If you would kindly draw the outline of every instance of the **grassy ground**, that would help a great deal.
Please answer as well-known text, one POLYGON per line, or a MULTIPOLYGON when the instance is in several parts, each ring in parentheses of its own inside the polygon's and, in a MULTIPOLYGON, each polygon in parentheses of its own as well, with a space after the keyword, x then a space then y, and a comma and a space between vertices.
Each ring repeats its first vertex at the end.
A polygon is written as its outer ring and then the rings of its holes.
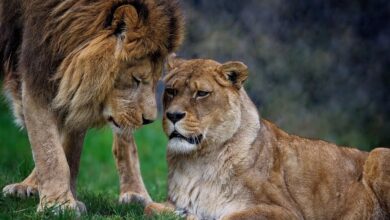
MULTIPOLYGON (((88 133, 85 143, 81 163, 80 174, 78 180, 78 192, 80 199, 87 205, 88 213, 81 218, 84 219, 147 219, 143 214, 143 209, 137 205, 127 206, 122 206, 117 204, 119 188, 118 177, 116 171, 114 161, 111 151, 112 136, 110 129, 105 128, 100 130, 92 130, 88 133)), ((27 176, 33 167, 31 152, 26 133, 23 131, 19 131, 12 121, 12 117, 8 108, 1 98, 0 105, 0 186, 1 190, 7 184, 20 181, 27 176)), ((136 133, 136 140, 138 147, 140 156, 142 173, 148 190, 155 201, 162 201, 166 198, 167 180, 167 166, 165 160, 165 151, 166 139, 162 131, 161 122, 156 122, 151 125, 145 127, 136 133)), ((38 203, 38 199, 32 199, 22 200, 14 198, 5 198, 0 195, 0 219, 67 219, 73 216, 69 214, 55 217, 49 213, 37 214, 35 212, 38 203)), ((158 216, 154 219, 175 219, 175 216, 158 216)))

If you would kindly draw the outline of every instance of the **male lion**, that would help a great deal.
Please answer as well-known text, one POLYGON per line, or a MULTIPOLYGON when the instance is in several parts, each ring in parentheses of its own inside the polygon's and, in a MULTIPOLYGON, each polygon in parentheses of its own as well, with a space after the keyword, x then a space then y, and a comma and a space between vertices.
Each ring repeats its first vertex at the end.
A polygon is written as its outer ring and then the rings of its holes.
MULTIPOLYGON (((170 73, 165 77, 166 87, 164 98, 164 130, 169 137, 168 150, 169 178, 169 202, 195 219, 384 219, 388 219, 390 210, 390 149, 377 149, 369 153, 350 148, 340 147, 324 141, 307 139, 286 133, 270 122, 259 118, 258 111, 242 87, 243 82, 247 79, 248 69, 242 62, 229 62, 221 64, 214 61, 201 59, 188 61, 173 59, 170 63, 170 73)), ((160 211, 163 207, 153 204, 148 206, 146 211, 160 211)))
POLYGON ((145 188, 140 173, 136 148, 131 132, 136 128, 152 122, 156 116, 155 88, 162 71, 162 65, 167 54, 176 49, 181 44, 182 36, 183 20, 176 0, 65 0, 0 0, 0 60, 2 64, 1 73, 5 75, 4 84, 6 93, 12 103, 14 114, 19 125, 26 127, 31 145, 36 168, 23 182, 6 186, 3 190, 4 194, 25 197, 39 192, 40 200, 38 211, 46 207, 65 208, 81 212, 86 208, 76 197, 76 180, 84 135, 88 128, 104 125, 107 121, 115 130, 113 149, 120 178, 120 202, 125 203, 136 200, 145 203, 152 202, 145 188))

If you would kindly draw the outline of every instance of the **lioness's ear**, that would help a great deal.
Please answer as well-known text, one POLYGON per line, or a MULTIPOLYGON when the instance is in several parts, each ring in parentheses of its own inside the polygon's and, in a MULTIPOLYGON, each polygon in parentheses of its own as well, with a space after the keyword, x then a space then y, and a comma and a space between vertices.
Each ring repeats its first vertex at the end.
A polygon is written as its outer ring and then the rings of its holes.
POLYGON ((176 53, 172 53, 167 57, 166 62, 166 67, 167 71, 172 71, 170 70, 174 69, 176 58, 177 57, 176 53))
POLYGON ((168 72, 169 72, 178 67, 184 60, 177 57, 175 53, 170 54, 167 58, 166 63, 166 68, 168 72))
POLYGON ((171 54, 167 56, 165 64, 165 68, 167 73, 163 78, 163 82, 165 83, 171 79, 175 74, 175 72, 171 71, 178 67, 179 63, 183 61, 182 59, 177 58, 176 54, 175 53, 171 53, 171 54))
POLYGON ((218 70, 224 79, 224 80, 238 89, 240 89, 247 78, 248 76, 248 68, 244 63, 237 61, 230 61, 221 65, 218 70))

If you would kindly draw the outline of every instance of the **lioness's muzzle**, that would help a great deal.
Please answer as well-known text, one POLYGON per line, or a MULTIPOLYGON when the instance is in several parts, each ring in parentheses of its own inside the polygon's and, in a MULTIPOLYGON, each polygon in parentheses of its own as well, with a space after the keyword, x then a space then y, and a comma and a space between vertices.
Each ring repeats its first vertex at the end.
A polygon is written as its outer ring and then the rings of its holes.
POLYGON ((175 129, 174 133, 173 131, 169 137, 169 139, 177 138, 182 139, 186 141, 191 144, 200 144, 203 138, 203 135, 199 135, 195 137, 186 137, 182 135, 178 132, 175 129))

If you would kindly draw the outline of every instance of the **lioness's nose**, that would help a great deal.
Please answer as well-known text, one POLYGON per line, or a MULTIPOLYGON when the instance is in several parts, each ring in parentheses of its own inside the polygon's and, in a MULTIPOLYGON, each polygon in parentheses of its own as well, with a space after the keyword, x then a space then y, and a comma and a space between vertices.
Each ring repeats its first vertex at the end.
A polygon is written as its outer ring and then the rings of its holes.
POLYGON ((174 124, 179 121, 185 117, 186 113, 179 112, 175 112, 173 113, 167 112, 166 115, 169 120, 173 122, 171 123, 175 123, 174 124))

